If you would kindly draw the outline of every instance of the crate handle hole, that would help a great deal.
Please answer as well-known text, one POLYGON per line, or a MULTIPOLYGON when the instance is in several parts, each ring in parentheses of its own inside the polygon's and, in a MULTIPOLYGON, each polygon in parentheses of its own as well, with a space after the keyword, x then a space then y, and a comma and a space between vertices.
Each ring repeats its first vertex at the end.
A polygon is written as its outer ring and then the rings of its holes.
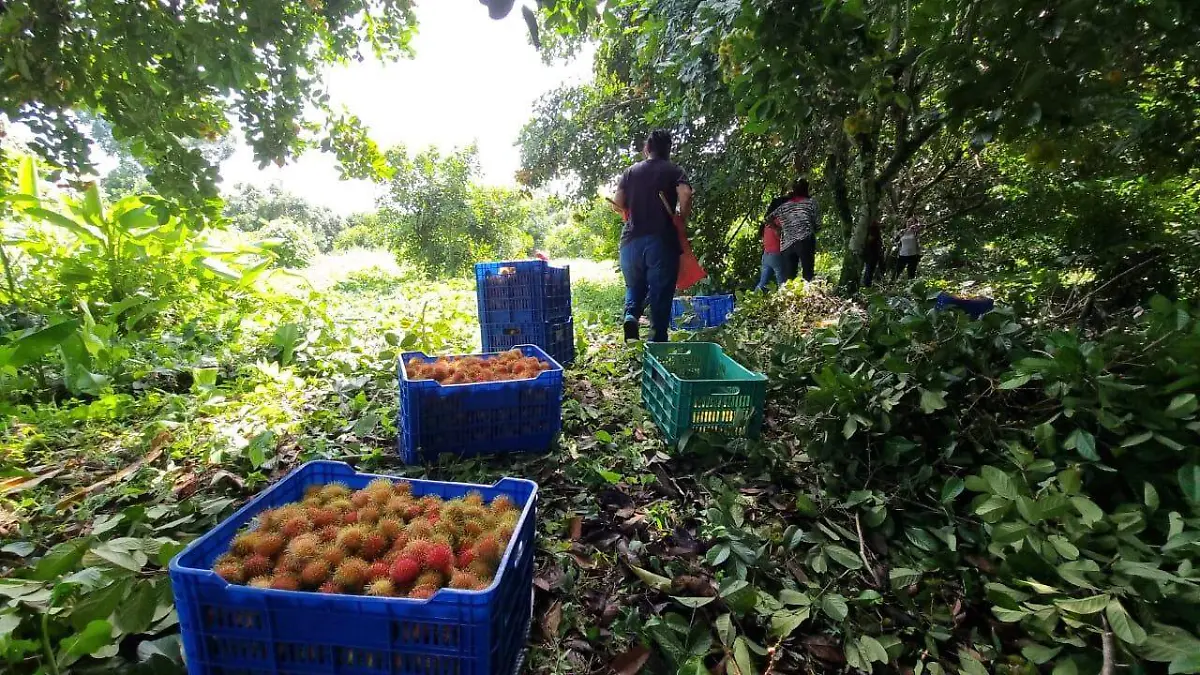
POLYGON ((740 388, 732 386, 722 387, 715 389, 711 392, 711 395, 716 396, 734 396, 742 394, 740 388))

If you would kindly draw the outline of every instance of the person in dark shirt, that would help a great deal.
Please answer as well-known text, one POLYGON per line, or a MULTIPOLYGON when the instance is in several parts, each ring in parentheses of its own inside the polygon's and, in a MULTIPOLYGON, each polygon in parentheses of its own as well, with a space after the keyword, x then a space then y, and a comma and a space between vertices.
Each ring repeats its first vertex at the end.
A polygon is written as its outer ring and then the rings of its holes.
POLYGON ((652 132, 645 141, 643 151, 646 159, 628 168, 620 178, 614 202, 629 215, 621 235, 620 264, 626 287, 624 314, 624 332, 626 341, 639 338, 638 322, 648 302, 653 333, 652 341, 667 342, 672 303, 682 252, 674 220, 676 209, 685 223, 690 214, 692 190, 684 171, 670 160, 672 138, 668 131, 659 129, 652 132))
POLYGON ((802 271, 804 281, 812 281, 814 277, 816 246, 816 236, 820 221, 820 214, 816 203, 810 196, 810 187, 808 181, 802 178, 795 181, 790 193, 773 201, 769 207, 767 219, 778 222, 781 228, 781 247, 787 281, 795 278, 798 270, 802 271))
POLYGON ((876 221, 869 226, 865 243, 864 254, 864 275, 862 285, 868 288, 872 286, 876 272, 882 272, 881 268, 884 258, 883 236, 880 223, 876 221))

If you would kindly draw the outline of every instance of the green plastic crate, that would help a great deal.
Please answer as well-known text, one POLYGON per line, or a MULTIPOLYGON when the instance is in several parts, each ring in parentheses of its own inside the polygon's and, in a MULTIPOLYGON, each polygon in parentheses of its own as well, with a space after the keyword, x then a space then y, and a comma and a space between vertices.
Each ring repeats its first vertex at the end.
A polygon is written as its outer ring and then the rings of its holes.
POLYGON ((754 438, 758 436, 762 424, 767 377, 749 370, 727 356, 718 344, 704 342, 650 343, 645 344, 642 381, 643 403, 658 427, 671 443, 677 442, 689 429, 696 432, 709 431, 754 438))

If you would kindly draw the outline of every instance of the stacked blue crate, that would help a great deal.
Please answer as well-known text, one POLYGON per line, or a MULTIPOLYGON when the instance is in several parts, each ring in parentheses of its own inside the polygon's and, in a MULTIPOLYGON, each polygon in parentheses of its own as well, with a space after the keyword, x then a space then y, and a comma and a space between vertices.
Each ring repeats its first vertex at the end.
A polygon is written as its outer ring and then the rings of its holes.
POLYGON ((541 260, 476 263, 475 267, 478 311, 484 352, 502 351, 523 344, 538 345, 560 364, 567 365, 574 360, 574 336, 572 316, 569 267, 553 265, 541 260))

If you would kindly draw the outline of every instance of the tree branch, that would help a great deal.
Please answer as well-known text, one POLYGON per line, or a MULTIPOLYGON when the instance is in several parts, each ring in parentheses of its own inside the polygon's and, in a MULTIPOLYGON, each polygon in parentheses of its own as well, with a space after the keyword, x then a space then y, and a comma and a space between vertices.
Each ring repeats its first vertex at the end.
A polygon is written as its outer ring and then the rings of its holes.
POLYGON ((882 187, 887 185, 899 172, 915 153, 939 131, 943 125, 942 121, 938 120, 929 123, 919 130, 911 137, 898 145, 892 157, 876 178, 877 186, 882 187))
POLYGON ((1099 675, 1115 675, 1115 647, 1112 633, 1106 617, 1102 617, 1103 628, 1102 639, 1102 646, 1103 664, 1099 675))
POLYGON ((949 161, 935 177, 923 185, 911 192, 909 198, 911 200, 906 212, 906 217, 910 217, 914 214, 917 205, 921 196, 935 185, 945 178, 952 169, 960 163, 966 152, 960 149, 953 159, 949 161))
POLYGON ((951 220, 965 214, 979 209, 986 205, 989 201, 985 197, 976 203, 955 211, 930 223, 925 223, 925 229, 928 230, 951 220))

